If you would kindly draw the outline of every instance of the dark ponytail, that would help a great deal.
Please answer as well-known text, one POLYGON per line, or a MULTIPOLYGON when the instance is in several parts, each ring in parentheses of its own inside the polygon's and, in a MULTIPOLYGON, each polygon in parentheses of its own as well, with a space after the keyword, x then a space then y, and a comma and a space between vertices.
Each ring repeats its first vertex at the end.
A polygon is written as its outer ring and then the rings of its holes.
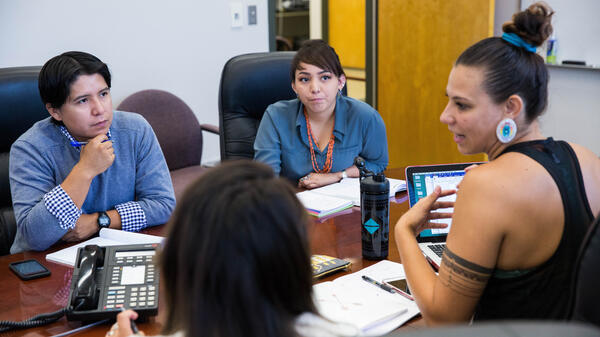
MULTIPOLYGON (((517 94, 524 100, 527 122, 533 121, 543 113, 547 106, 548 91, 547 87, 549 76, 543 59, 537 54, 506 41, 499 37, 492 37, 480 41, 463 52, 456 61, 456 65, 463 65, 483 68, 485 73, 483 83, 484 89, 496 104, 507 100, 512 94, 517 94)), ((505 23, 502 28, 505 33, 514 33, 525 42, 535 47, 541 46, 552 33, 551 17, 554 13, 548 5, 542 2, 537 2, 528 7, 525 11, 514 14, 511 21, 505 23)))

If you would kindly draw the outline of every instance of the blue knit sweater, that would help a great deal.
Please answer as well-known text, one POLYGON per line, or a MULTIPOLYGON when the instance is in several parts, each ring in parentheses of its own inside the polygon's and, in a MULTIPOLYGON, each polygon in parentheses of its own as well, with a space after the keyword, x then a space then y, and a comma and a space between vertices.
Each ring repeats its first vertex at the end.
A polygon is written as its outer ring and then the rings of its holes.
MULTIPOLYGON (((81 210, 85 214, 114 209, 116 205, 132 201, 138 202, 144 212, 148 226, 163 224, 168 220, 175 205, 175 201, 171 179, 167 165, 155 135, 150 125, 141 115, 125 112, 115 111, 110 131, 112 136, 115 159, 112 165, 104 172, 93 179, 81 210)), ((17 233, 10 253, 15 253, 27 250, 44 250, 60 240, 67 231, 59 226, 59 220, 48 211, 43 199, 44 195, 63 182, 80 158, 80 152, 69 144, 69 140, 61 132, 58 126, 52 123, 50 117, 38 122, 21 136, 11 147, 9 167, 10 183, 14 209, 17 222, 17 233)))

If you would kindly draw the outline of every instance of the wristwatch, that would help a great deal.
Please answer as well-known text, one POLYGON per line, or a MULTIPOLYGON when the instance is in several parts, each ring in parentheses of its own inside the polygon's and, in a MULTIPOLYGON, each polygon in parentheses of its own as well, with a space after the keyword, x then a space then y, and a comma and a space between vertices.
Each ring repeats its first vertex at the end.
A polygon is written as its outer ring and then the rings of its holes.
POLYGON ((110 218, 106 212, 99 212, 98 220, 98 228, 100 229, 109 227, 111 223, 111 219, 110 218))
POLYGON ((344 169, 342 172, 342 180, 348 177, 346 172, 344 169))

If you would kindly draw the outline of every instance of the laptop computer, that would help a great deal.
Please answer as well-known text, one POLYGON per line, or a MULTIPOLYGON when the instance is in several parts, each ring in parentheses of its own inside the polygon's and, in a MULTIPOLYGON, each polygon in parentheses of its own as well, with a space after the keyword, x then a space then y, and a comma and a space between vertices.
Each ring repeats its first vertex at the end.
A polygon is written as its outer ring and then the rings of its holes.
MULTIPOLYGON (((422 198, 432 193, 435 187, 439 185, 443 190, 450 189, 455 189, 465 174, 464 168, 474 164, 484 164, 480 162, 474 163, 461 163, 436 165, 408 166, 405 171, 406 181, 409 200, 409 207, 413 206, 422 198)), ((447 223, 449 227, 441 229, 431 229, 425 230, 418 234, 417 239, 420 248, 427 259, 433 266, 439 269, 446 239, 451 226, 451 219, 438 219, 431 222, 447 223)), ((456 194, 440 198, 441 201, 455 201, 456 194)), ((453 208, 436 209, 437 212, 452 212, 453 208)))

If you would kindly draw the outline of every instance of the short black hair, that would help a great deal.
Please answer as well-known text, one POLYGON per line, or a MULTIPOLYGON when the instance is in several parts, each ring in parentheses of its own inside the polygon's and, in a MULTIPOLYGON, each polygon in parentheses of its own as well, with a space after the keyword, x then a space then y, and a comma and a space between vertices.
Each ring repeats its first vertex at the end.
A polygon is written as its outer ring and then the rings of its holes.
POLYGON ((310 64, 332 73, 338 78, 345 73, 344 72, 338 56, 333 47, 329 46, 324 40, 315 39, 304 42, 293 58, 290 69, 290 77, 292 84, 295 80, 295 71, 300 69, 300 62, 310 64))
MULTIPOLYGON (((460 55, 455 64, 482 68, 484 72, 483 88, 496 104, 506 100, 513 94, 519 95, 525 103, 526 122, 531 122, 542 114, 547 107, 549 75, 543 59, 537 54, 512 44, 499 37, 491 37, 480 41, 467 49, 460 55)), ((554 13, 548 5, 542 2, 536 2, 524 11, 514 14, 512 20, 503 25, 503 32, 516 34, 526 42, 534 46, 540 46, 552 33, 551 17, 554 13)))
POLYGON ((167 239, 159 260, 166 300, 167 318, 163 333, 168 334, 183 330, 186 336, 295 336, 294 321, 303 312, 316 312, 312 298, 312 272, 306 226, 308 221, 307 214, 295 194, 295 190, 288 181, 275 176, 270 167, 254 161, 240 160, 225 163, 206 172, 187 189, 177 206, 169 223, 167 239))
MULTIPOLYGON (((82 74, 88 75, 99 74, 103 77, 108 87, 111 88, 111 75, 107 65, 95 56, 88 53, 77 51, 69 51, 52 58, 45 63, 40 72, 38 79, 38 87, 42 101, 45 105, 49 104, 54 108, 60 108, 66 101, 70 93, 71 86, 77 79, 82 74)), ((52 118, 52 121, 59 124, 61 123, 52 118)))

